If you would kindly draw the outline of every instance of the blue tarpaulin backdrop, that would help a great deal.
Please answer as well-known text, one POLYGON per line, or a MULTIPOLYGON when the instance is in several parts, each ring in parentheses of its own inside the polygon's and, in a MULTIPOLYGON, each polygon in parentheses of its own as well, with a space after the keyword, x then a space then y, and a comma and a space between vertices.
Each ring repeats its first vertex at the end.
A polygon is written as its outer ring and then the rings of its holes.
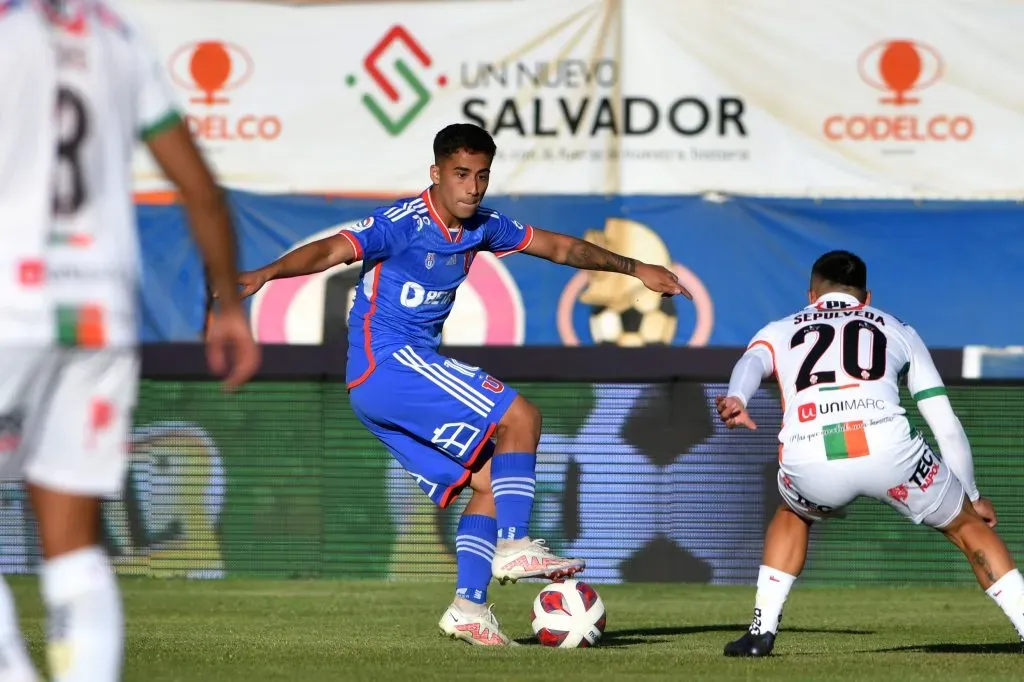
MULTIPOLYGON (((714 327, 708 345, 743 346, 762 325, 805 304, 809 265, 823 252, 838 248, 849 249, 866 259, 875 304, 914 325, 931 347, 959 347, 970 344, 1008 345, 1024 343, 1024 307, 1019 302, 1024 285, 1024 206, 1011 202, 942 202, 827 200, 823 201, 732 197, 716 202, 699 197, 495 196, 485 203, 525 223, 582 237, 586 230, 603 229, 607 218, 622 217, 648 226, 660 236, 672 257, 699 277, 714 301, 714 327)), ((139 206, 142 247, 145 255, 143 341, 191 341, 197 339, 203 322, 203 281, 201 264, 189 238, 182 209, 178 206, 139 206)), ((362 218, 384 201, 294 196, 267 196, 231 191, 230 198, 239 235, 242 268, 251 269, 275 259, 297 242, 340 222, 362 218)), ((526 313, 525 344, 562 344, 555 321, 558 299, 574 271, 523 254, 503 260, 519 288, 526 313)), ((685 343, 695 325, 693 307, 680 304, 677 343, 685 343)), ((591 342, 584 323, 578 331, 581 343, 591 342)))

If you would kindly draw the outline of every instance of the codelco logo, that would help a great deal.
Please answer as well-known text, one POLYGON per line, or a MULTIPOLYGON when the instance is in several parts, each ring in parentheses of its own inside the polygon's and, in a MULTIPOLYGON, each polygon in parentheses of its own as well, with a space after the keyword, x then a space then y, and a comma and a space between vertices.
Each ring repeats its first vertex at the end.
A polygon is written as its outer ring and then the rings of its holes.
POLYGON ((968 115, 945 112, 920 113, 923 98, 920 93, 940 80, 944 72, 944 63, 941 55, 935 48, 915 40, 885 40, 871 46, 862 53, 858 61, 858 69, 861 79, 868 85, 884 93, 877 101, 884 109, 895 108, 891 110, 875 113, 834 114, 825 119, 823 127, 825 138, 836 141, 915 142, 968 141, 974 134, 974 122, 968 115))
MULTIPOLYGON (((389 30, 364 58, 363 63, 365 74, 370 77, 379 92, 391 105, 383 104, 372 94, 364 93, 361 100, 366 108, 389 134, 396 136, 402 133, 430 102, 432 95, 424 81, 425 71, 432 66, 433 60, 413 35, 398 24, 389 30), (397 75, 411 93, 412 100, 408 95, 402 94, 382 71, 380 65, 383 60, 403 46, 416 62, 412 66, 402 57, 395 57, 388 65, 397 75), (397 105, 397 110, 390 114, 388 109, 395 109, 397 105)), ((346 85, 353 87, 359 83, 359 79, 354 73, 346 77, 346 85)), ((445 87, 448 78, 443 74, 437 76, 435 81, 438 87, 445 87)))
POLYGON ((268 141, 277 139, 282 133, 282 122, 278 116, 249 113, 237 113, 228 94, 243 87, 255 72, 254 61, 247 51, 239 45, 213 40, 186 44, 178 48, 170 57, 169 70, 173 81, 180 87, 192 93, 189 102, 200 107, 203 113, 189 113, 186 118, 193 135, 200 139, 210 141, 268 141), (219 108, 226 107, 228 112, 219 108))

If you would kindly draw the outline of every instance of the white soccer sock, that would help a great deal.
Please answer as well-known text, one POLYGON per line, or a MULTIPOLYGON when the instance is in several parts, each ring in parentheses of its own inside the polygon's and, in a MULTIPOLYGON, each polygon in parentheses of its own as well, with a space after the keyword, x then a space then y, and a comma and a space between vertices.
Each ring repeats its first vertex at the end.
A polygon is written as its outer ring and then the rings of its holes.
POLYGON ((66 554, 45 562, 41 573, 43 597, 48 610, 49 669, 55 682, 117 682, 120 677, 123 647, 123 617, 116 578, 105 552, 100 547, 89 547, 66 554))
POLYGON ((781 622, 782 611, 790 590, 797 577, 761 564, 759 572, 755 602, 754 615, 749 630, 752 634, 761 634, 767 632, 776 633, 781 622))
POLYGON ((0 682, 36 682, 40 679, 29 656, 22 636, 19 627, 14 599, 5 581, 0 577, 0 682))
POLYGON ((989 588, 986 592, 1004 612, 1013 624, 1022 642, 1024 642, 1024 578, 1018 569, 1013 569, 1005 574, 989 588))

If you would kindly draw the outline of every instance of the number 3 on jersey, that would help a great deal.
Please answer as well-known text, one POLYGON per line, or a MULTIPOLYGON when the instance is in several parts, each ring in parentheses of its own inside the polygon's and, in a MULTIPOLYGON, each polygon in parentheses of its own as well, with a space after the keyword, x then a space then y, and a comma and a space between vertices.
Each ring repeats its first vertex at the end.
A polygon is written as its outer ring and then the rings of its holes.
MULTIPOLYGON (((864 320, 853 320, 842 326, 840 334, 841 352, 841 367, 844 373, 852 378, 865 381, 877 380, 884 376, 886 367, 886 336, 876 325, 864 320), (870 359, 868 367, 862 367, 860 361, 860 345, 863 331, 869 332, 870 340, 870 359)), ((836 327, 826 324, 810 324, 799 329, 791 339, 790 348, 796 348, 807 342, 810 335, 815 335, 815 339, 800 368, 795 383, 798 392, 817 385, 836 383, 837 373, 833 370, 815 370, 816 366, 836 339, 837 333, 836 327)))
POLYGON ((76 214, 87 201, 88 196, 81 159, 82 146, 90 132, 89 118, 85 104, 80 96, 69 88, 61 87, 58 92, 56 113, 59 133, 59 138, 57 151, 58 157, 53 202, 53 207, 57 216, 70 216, 76 214))

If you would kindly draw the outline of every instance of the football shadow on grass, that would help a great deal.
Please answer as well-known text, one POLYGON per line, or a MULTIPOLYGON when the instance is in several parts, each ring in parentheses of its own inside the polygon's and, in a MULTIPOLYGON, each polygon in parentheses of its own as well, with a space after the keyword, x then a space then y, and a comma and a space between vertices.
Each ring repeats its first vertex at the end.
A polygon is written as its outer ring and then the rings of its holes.
MULTIPOLYGON (((598 645, 604 648, 666 643, 665 637, 719 632, 734 633, 734 638, 740 636, 747 628, 749 624, 713 624, 707 625, 665 627, 637 628, 607 631, 598 645)), ((870 630, 803 628, 802 628, 786 628, 786 632, 846 635, 868 635, 876 633, 870 630)), ((540 645, 534 638, 521 638, 516 640, 520 645, 540 645)))
POLYGON ((919 653, 948 654, 1009 654, 1020 655, 1022 650, 1022 644, 1009 642, 1006 643, 970 644, 958 643, 943 643, 912 645, 880 649, 873 649, 863 653, 904 653, 908 652, 919 653))

